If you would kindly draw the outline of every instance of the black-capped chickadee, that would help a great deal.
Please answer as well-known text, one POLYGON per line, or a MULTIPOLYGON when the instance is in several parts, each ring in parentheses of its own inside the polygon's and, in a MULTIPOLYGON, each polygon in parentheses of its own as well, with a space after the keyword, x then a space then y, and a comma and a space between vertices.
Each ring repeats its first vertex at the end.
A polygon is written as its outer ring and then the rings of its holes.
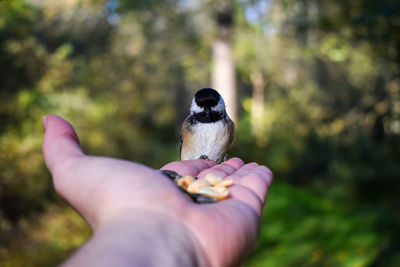
POLYGON ((206 159, 213 160, 219 163, 225 160, 225 152, 234 139, 234 124, 226 112, 224 100, 216 90, 209 88, 203 88, 196 93, 192 101, 190 109, 190 113, 183 123, 181 133, 180 140, 181 144, 180 149, 180 154, 181 160, 202 159, 206 159))

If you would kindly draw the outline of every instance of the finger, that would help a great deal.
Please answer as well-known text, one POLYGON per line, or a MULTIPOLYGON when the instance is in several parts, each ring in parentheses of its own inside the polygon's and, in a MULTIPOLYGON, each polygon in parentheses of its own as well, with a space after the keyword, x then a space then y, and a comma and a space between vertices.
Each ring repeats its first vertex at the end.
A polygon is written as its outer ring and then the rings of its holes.
POLYGON ((271 170, 265 166, 263 165, 262 165, 253 169, 252 172, 260 176, 263 180, 267 182, 268 186, 270 186, 273 180, 273 174, 271 170))
POLYGON ((261 177, 254 173, 245 176, 240 180, 239 184, 249 189, 257 195, 261 202, 262 203, 264 203, 268 189, 268 185, 261 177))
POLYGON ((263 204, 265 203, 266 196, 268 191, 268 188, 272 182, 272 173, 267 167, 263 166, 259 166, 254 168, 248 173, 248 174, 244 176, 239 180, 239 184, 249 189, 257 195, 263 204))
POLYGON ((243 166, 234 173, 233 175, 240 177, 247 175, 247 174, 255 168, 259 166, 258 164, 253 162, 254 163, 249 163, 243 166))
POLYGON ((259 166, 258 164, 253 162, 254 163, 249 163, 241 166, 237 171, 229 175, 229 179, 233 181, 235 183, 239 183, 240 179, 246 175, 250 173, 250 171, 259 166))
POLYGON ((181 175, 186 175, 197 176, 202 170, 210 168, 217 164, 213 161, 200 159, 196 159, 198 160, 194 160, 178 161, 169 163, 162 167, 161 170, 171 170, 176 172, 181 175))
POLYGON ((60 117, 55 115, 47 115, 43 120, 45 131, 43 143, 42 148, 44 155, 45 161, 51 173, 54 174, 61 167, 72 159, 83 156, 84 154, 81 149, 79 145, 79 140, 72 126, 66 121, 60 117))
POLYGON ((251 189, 245 186, 238 184, 233 186, 230 189, 230 197, 227 201, 238 201, 238 200, 246 204, 252 208, 257 214, 257 215, 261 215, 264 203, 264 201, 251 189))
POLYGON ((230 158, 230 159, 222 163, 222 164, 227 163, 236 168, 237 169, 241 168, 244 164, 243 160, 239 158, 235 157, 234 158, 230 158))
POLYGON ((207 174, 211 173, 219 176, 224 178, 232 174, 237 171, 237 169, 241 167, 244 164, 242 160, 238 158, 233 158, 220 164, 213 166, 212 168, 206 169, 200 172, 198 176, 200 178, 204 178, 207 174))

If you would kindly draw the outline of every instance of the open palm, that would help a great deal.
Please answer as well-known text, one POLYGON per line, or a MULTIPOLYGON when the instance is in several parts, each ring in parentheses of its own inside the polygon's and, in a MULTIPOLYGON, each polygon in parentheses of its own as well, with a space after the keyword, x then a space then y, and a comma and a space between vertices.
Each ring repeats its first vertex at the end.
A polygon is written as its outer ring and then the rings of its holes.
POLYGON ((54 115, 47 115, 44 120, 46 131, 43 144, 43 150, 46 163, 52 175, 55 188, 85 219, 95 231, 116 220, 120 217, 134 217, 140 214, 150 214, 159 218, 163 218, 166 224, 176 224, 182 226, 182 231, 188 232, 192 240, 201 252, 197 252, 205 257, 209 265, 216 266, 226 266, 239 264, 254 246, 258 232, 258 227, 268 188, 272 181, 272 174, 268 168, 255 163, 245 164, 239 158, 233 158, 219 165, 212 161, 202 160, 184 161, 168 163, 162 169, 172 170, 182 175, 188 174, 202 178, 209 172, 233 180, 234 184, 230 189, 231 194, 228 199, 212 204, 198 204, 191 201, 177 189, 176 185, 158 171, 134 162, 104 157, 87 156, 82 151, 79 145, 79 141, 71 125, 61 118, 54 115))

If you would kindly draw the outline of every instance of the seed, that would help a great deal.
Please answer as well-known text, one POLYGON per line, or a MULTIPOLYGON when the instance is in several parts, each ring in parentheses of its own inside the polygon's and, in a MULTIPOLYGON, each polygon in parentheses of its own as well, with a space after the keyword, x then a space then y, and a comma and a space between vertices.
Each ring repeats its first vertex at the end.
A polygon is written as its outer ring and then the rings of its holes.
POLYGON ((203 187, 199 189, 198 189, 197 193, 200 194, 208 196, 218 200, 221 200, 227 198, 229 195, 229 191, 227 190, 223 192, 219 192, 212 187, 203 187))
POLYGON ((197 194, 192 194, 188 193, 194 201, 201 204, 208 203, 213 203, 217 202, 217 200, 211 197, 205 195, 197 194))
POLYGON ((177 185, 185 189, 186 190, 188 189, 189 185, 195 181, 195 178, 191 176, 188 175, 184 176, 179 179, 178 178, 177 185))
POLYGON ((200 188, 207 187, 211 185, 207 180, 203 179, 197 179, 188 186, 187 191, 190 193, 198 193, 198 191, 200 188))
POLYGON ((214 186, 213 188, 212 186, 212 189, 220 193, 225 193, 223 192, 227 191, 229 190, 225 187, 218 187, 214 186))
POLYGON ((181 176, 177 173, 175 171, 167 170, 161 170, 160 172, 164 175, 171 179, 172 180, 176 182, 181 176))
POLYGON ((177 173, 173 171, 167 170, 163 170, 159 172, 168 177, 177 184, 179 189, 195 202, 201 204, 210 203, 214 203, 219 200, 226 199, 229 195, 229 190, 226 188, 233 184, 233 181, 229 180, 225 180, 221 177, 214 174, 210 174, 206 175, 205 179, 199 179, 195 177, 188 175, 181 176, 177 173))
POLYGON ((223 181, 223 178, 214 174, 210 174, 212 173, 206 175, 205 180, 209 181, 212 186, 213 184, 213 186, 223 181))
POLYGON ((215 187, 228 187, 232 185, 233 183, 233 181, 231 180, 224 180, 215 185, 215 187))

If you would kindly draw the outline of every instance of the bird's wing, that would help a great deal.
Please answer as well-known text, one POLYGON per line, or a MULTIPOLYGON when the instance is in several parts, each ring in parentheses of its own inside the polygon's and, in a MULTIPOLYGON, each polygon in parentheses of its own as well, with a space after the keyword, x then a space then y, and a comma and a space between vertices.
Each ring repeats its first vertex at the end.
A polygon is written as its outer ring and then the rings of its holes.
POLYGON ((234 140, 235 134, 235 129, 234 122, 230 119, 229 118, 227 123, 228 129, 231 134, 229 140, 229 145, 233 145, 232 144, 234 140))
POLYGON ((181 159, 182 148, 183 146, 183 141, 184 137, 183 136, 185 131, 187 132, 191 131, 190 130, 188 126, 192 124, 191 123, 190 120, 192 119, 190 115, 184 120, 184 121, 182 125, 182 126, 180 134, 180 148, 179 152, 180 158, 181 159))
POLYGON ((180 137, 180 144, 179 155, 181 158, 182 147, 183 143, 183 139, 182 134, 181 132, 179 139, 180 137))

